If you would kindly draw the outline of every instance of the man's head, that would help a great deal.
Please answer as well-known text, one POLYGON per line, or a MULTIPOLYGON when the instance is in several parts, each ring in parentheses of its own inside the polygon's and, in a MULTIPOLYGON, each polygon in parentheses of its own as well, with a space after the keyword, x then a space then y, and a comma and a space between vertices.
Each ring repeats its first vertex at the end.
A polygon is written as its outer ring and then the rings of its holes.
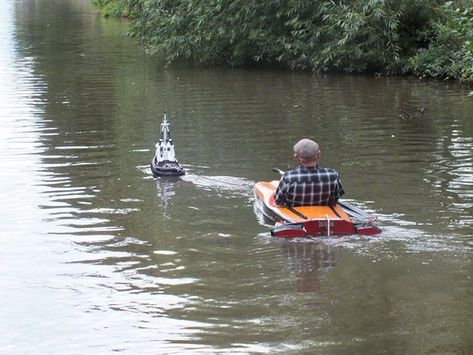
POLYGON ((319 145, 315 142, 309 139, 304 138, 306 139, 302 139, 294 145, 294 158, 301 164, 305 166, 315 166, 320 158, 320 152, 319 145))

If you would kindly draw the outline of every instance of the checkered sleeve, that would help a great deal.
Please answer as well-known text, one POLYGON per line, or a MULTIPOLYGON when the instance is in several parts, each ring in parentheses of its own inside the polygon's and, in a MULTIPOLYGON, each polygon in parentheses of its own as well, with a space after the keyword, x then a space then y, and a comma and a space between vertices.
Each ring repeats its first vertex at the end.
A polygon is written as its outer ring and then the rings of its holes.
POLYGON ((283 176, 280 181, 275 193, 275 202, 280 205, 284 205, 286 202, 286 197, 288 190, 289 184, 284 181, 284 176, 283 176))
POLYGON ((334 193, 333 192, 333 197, 337 200, 342 196, 343 196, 345 192, 344 191, 341 181, 338 174, 337 173, 336 183, 336 187, 334 193))

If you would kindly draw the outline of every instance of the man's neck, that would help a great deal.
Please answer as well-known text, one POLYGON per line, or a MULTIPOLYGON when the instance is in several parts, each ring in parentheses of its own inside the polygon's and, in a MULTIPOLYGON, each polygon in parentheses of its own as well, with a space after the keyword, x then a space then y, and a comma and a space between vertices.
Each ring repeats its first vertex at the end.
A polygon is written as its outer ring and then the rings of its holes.
POLYGON ((306 165, 300 164, 300 168, 301 167, 305 169, 311 169, 318 168, 318 164, 312 165, 306 165))

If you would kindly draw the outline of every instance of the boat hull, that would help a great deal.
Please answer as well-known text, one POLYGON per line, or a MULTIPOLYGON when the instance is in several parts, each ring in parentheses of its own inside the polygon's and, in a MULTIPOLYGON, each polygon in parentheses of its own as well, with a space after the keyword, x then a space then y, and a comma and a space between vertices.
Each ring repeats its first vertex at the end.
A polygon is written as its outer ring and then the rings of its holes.
POLYGON ((254 190, 257 209, 268 219, 276 223, 274 228, 270 231, 274 237, 291 238, 321 236, 342 236, 358 234, 365 235, 373 235, 381 232, 380 229, 368 223, 354 223, 350 217, 340 205, 330 206, 314 206, 288 207, 280 206, 275 203, 274 196, 279 181, 273 181, 269 182, 256 182, 254 190))
POLYGON ((166 161, 168 160, 158 162, 156 155, 152 160, 150 165, 153 175, 158 176, 177 176, 184 175, 185 171, 183 167, 176 161, 166 161))

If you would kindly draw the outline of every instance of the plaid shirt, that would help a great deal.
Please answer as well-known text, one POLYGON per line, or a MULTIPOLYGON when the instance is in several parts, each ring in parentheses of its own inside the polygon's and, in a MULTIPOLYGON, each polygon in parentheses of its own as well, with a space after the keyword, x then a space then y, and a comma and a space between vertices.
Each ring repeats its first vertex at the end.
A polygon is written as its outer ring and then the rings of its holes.
POLYGON ((275 200, 277 204, 282 205, 294 206, 313 205, 329 205, 345 194, 337 172, 333 169, 327 168, 307 168, 300 165, 296 169, 286 172, 281 179, 275 195, 275 200))

